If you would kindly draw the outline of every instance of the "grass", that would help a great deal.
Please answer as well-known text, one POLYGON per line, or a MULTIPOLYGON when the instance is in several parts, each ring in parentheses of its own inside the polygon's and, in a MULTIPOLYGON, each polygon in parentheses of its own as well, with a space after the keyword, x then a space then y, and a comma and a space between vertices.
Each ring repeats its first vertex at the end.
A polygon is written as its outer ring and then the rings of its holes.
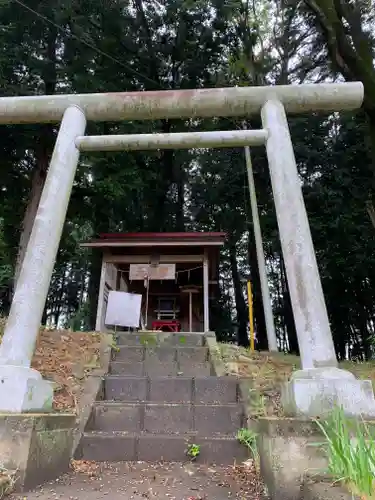
POLYGON ((375 449, 374 436, 369 427, 363 422, 346 418, 341 408, 335 408, 330 417, 323 421, 316 421, 325 438, 325 442, 323 446, 328 458, 328 472, 337 482, 344 483, 353 494, 360 496, 362 500, 375 500, 375 449))
MULTIPOLYGON (((252 379, 250 399, 254 408, 253 413, 254 416, 283 416, 283 412, 280 400, 281 393, 280 386, 289 379, 293 371, 300 369, 300 358, 296 356, 282 353, 256 352, 251 352, 247 349, 237 347, 231 344, 227 344, 219 343, 219 348, 225 364, 227 373, 236 375, 242 377, 248 377, 252 379)), ((375 361, 369 362, 352 362, 347 361, 340 363, 340 367, 351 372, 357 377, 361 379, 371 379, 375 389, 375 361)))
POLYGON ((230 344, 219 344, 220 349, 226 368, 227 374, 234 374, 241 377, 249 377, 251 380, 251 390, 250 397, 251 405, 253 409, 252 413, 255 417, 271 415, 276 416, 281 416, 283 415, 280 399, 280 388, 282 383, 287 381, 293 371, 299 368, 299 358, 291 355, 284 355, 283 353, 271 354, 267 352, 256 352, 252 353, 248 350, 243 348, 239 348, 230 344))

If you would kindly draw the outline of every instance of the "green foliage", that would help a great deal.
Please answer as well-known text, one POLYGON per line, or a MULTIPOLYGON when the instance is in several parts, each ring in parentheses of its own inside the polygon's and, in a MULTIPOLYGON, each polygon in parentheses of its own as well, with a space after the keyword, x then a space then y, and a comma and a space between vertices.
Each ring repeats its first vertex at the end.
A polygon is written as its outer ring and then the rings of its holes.
POLYGON ((117 336, 113 334, 109 344, 109 346, 114 353, 116 353, 120 352, 120 349, 117 343, 117 336))
POLYGON ((6 243, 4 233, 4 219, 0 217, 0 287, 4 285, 11 275, 11 270, 9 254, 9 250, 6 243))
POLYGON ((374 432, 372 432, 370 426, 358 420, 351 420, 345 417, 343 409, 336 407, 332 413, 326 420, 316 421, 326 440, 323 446, 328 458, 328 471, 333 478, 339 482, 343 482, 347 484, 354 494, 359 495, 365 500, 375 499, 375 455, 374 432))
POLYGON ((255 462, 256 466, 259 466, 259 454, 257 444, 257 433, 251 429, 247 428, 241 428, 237 433, 237 440, 249 450, 255 462))
POLYGON ((141 345, 148 346, 156 346, 158 343, 158 338, 157 334, 141 334, 140 337, 140 341, 141 345))
POLYGON ((13 273, 13 271, 11 265, 7 264, 5 264, 0 267, 0 288, 2 288, 11 280, 13 273))
POLYGON ((191 461, 195 461, 199 456, 200 454, 201 448, 199 444, 188 444, 186 451, 186 455, 190 458, 191 461))
POLYGON ((0 314, 1 316, 2 309, 6 309, 1 307, 4 300, 6 300, 13 275, 13 267, 11 261, 9 249, 5 240, 3 226, 4 228, 4 221, 0 216, 0 314))
POLYGON ((249 391, 249 403, 251 408, 251 412, 252 416, 257 417, 265 417, 267 413, 266 408, 266 399, 264 395, 258 390, 254 388, 250 388, 249 391))

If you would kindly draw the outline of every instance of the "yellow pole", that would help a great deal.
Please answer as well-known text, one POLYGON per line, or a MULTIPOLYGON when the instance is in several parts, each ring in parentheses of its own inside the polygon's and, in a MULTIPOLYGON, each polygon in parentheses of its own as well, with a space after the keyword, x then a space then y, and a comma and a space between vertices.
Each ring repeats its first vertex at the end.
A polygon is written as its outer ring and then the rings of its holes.
POLYGON ((250 348, 252 352, 255 350, 255 340, 254 331, 253 310, 253 301, 252 294, 251 283, 249 280, 247 283, 248 300, 249 312, 250 339, 250 348))

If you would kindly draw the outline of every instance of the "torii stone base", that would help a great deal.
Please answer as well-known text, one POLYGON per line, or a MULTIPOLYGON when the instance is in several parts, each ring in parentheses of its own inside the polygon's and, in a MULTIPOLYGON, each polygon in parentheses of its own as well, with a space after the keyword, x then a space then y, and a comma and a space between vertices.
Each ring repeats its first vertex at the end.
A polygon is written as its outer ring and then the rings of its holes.
POLYGON ((35 412, 48 412, 52 410, 53 398, 53 388, 52 383, 43 379, 41 375, 38 371, 31 368, 21 366, 3 365, 0 370, 0 391, 1 411, 12 413, 35 412))
POLYGON ((313 368, 315 369, 299 370, 293 373, 289 382, 282 387, 282 402, 287 415, 310 417, 324 417, 329 415, 334 407, 341 407, 346 415, 350 417, 359 416, 366 418, 375 418, 375 399, 371 380, 358 380, 351 372, 337 368, 313 368))

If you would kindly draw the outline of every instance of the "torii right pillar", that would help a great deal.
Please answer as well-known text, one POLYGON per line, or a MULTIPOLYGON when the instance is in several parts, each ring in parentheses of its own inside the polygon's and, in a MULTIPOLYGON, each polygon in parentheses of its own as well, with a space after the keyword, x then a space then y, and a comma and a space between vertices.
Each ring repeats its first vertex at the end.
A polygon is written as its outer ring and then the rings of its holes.
POLYGON ((270 99, 263 105, 261 113, 263 126, 268 132, 266 147, 281 243, 301 357, 302 369, 294 372, 290 380, 283 389, 283 406, 289 415, 314 417, 328 415, 334 406, 341 406, 348 416, 362 415, 370 417, 375 415, 375 401, 371 380, 358 380, 352 373, 338 368, 337 360, 312 240, 299 177, 286 115, 283 104, 278 99, 270 99))

